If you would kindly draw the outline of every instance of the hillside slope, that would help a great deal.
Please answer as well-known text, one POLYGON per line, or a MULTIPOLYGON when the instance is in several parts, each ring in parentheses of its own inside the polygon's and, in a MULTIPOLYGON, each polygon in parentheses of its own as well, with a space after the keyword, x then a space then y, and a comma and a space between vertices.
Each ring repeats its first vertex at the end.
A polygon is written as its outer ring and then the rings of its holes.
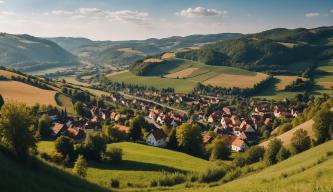
POLYGON ((24 71, 31 71, 44 69, 63 66, 75 65, 79 63, 76 57, 71 54, 65 50, 55 43, 51 41, 27 35, 16 35, 1 33, 0 36, 0 65, 8 68, 17 69, 24 71))
POLYGON ((83 61, 96 64, 107 65, 111 64, 114 65, 128 65, 151 54, 155 54, 186 47, 199 46, 209 43, 213 43, 219 41, 238 38, 244 35, 237 33, 223 33, 219 34, 199 35, 184 36, 186 37, 175 36, 159 39, 154 38, 143 40, 114 41, 92 41, 80 38, 50 38, 50 40, 58 43, 66 49, 69 50, 83 61))
POLYGON ((7 192, 53 192, 57 191, 76 192, 92 192, 90 191, 98 192, 107 191, 107 190, 67 173, 54 167, 52 167, 40 161, 36 160, 27 164, 23 165, 9 158, 0 151, 0 191, 7 192))
POLYGON ((268 71, 276 70, 280 72, 300 74, 320 60, 329 58, 333 56, 333 45, 331 40, 333 36, 333 27, 321 27, 323 28, 309 29, 302 28, 298 29, 274 29, 236 39, 223 41, 215 44, 207 45, 200 49, 181 52, 177 53, 177 57, 198 61, 212 65, 220 65, 237 67, 254 70, 263 71, 270 70, 268 71), (313 61, 308 65, 299 66, 298 71, 293 68, 297 62, 301 62, 307 60, 313 61))
MULTIPOLYGON (((226 191, 241 192, 291 192, 309 192, 316 191, 321 192, 332 191, 333 187, 333 155, 332 157, 333 149, 333 141, 328 142, 320 145, 302 153, 294 156, 282 162, 258 172, 219 186, 210 188, 203 188, 196 190, 191 189, 191 191, 228 192, 226 191)), ((189 191, 188 189, 183 191, 189 191)))

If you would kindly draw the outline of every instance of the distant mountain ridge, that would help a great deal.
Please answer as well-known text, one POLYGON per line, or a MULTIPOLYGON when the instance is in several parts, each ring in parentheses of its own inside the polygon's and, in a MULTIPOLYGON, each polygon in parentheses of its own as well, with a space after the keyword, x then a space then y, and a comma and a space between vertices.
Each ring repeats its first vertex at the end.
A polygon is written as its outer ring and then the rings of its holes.
POLYGON ((333 58, 333 27, 320 27, 322 28, 307 29, 303 28, 293 29, 289 29, 279 28, 266 31, 260 33, 247 35, 237 39, 228 40, 204 46, 198 50, 193 50, 178 52, 176 56, 180 58, 198 61, 211 65, 219 65, 237 67, 253 70, 261 71, 266 70, 275 70, 288 69, 292 63, 299 62, 306 60, 312 60, 315 62, 322 59, 333 58))
POLYGON ((78 59, 73 55, 65 50, 57 44, 52 41, 45 39, 35 37, 28 35, 15 35, 4 33, 0 33, 0 66, 27 71, 31 71, 44 69, 63 66, 68 66, 80 64, 79 63, 78 59))
POLYGON ((61 45, 67 50, 71 51, 74 55, 78 56, 81 60, 97 64, 108 65, 106 64, 119 65, 126 65, 133 64, 136 60, 141 59, 151 54, 156 54, 181 48, 196 46, 200 44, 214 43, 218 41, 242 37, 244 35, 237 33, 223 33, 219 34, 199 35, 192 35, 183 37, 175 36, 160 39, 152 38, 144 40, 113 41, 93 41, 82 38, 47 38, 61 45))

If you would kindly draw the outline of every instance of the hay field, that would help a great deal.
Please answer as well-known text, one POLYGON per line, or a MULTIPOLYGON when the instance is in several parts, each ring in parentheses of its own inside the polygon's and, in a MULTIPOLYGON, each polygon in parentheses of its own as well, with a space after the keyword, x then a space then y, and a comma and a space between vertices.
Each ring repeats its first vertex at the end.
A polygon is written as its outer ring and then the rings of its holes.
POLYGON ((175 58, 176 55, 175 52, 166 52, 168 53, 164 53, 161 58, 161 59, 165 60, 166 59, 170 59, 175 58))
POLYGON ((120 48, 122 49, 118 49, 118 51, 129 53, 137 54, 141 54, 143 52, 134 49, 132 48, 120 48))
POLYGON ((3 76, 9 79, 11 79, 13 76, 18 77, 25 78, 25 77, 19 74, 9 71, 4 70, 0 70, 0 76, 3 76))
POLYGON ((162 59, 154 58, 147 58, 149 59, 145 59, 144 62, 147 63, 159 63, 164 61, 162 59))
POLYGON ((223 87, 228 88, 236 87, 243 88, 252 88, 255 84, 259 83, 267 78, 267 75, 262 73, 258 73, 254 76, 237 75, 231 74, 222 74, 209 79, 203 82, 203 84, 208 85, 223 87))
POLYGON ((276 88, 278 91, 283 90, 284 90, 286 86, 291 84, 294 80, 295 81, 299 78, 303 79, 304 80, 306 79, 301 77, 295 76, 273 76, 279 80, 280 81, 276 84, 276 88))
POLYGON ((186 69, 185 69, 177 72, 166 75, 165 76, 165 77, 170 78, 185 78, 192 74, 192 73, 198 69, 200 68, 191 67, 186 69))
POLYGON ((12 101, 17 102, 21 102, 31 106, 37 103, 41 104, 57 106, 57 104, 55 100, 55 96, 56 92, 55 91, 45 90, 20 82, 14 81, 0 81, 0 93, 3 97, 5 101, 5 102, 12 101))

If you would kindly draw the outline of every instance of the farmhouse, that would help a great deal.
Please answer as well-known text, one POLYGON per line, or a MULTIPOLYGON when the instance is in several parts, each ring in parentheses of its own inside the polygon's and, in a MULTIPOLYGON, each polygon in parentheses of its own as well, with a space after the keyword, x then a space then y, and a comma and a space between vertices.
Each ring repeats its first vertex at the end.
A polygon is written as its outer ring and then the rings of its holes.
POLYGON ((52 135, 55 137, 57 137, 64 133, 66 132, 64 131, 66 131, 68 127, 67 128, 66 124, 56 123, 55 124, 52 128, 52 133, 53 131, 52 135))
POLYGON ((231 149, 234 151, 240 152, 241 151, 245 151, 248 147, 248 145, 242 140, 243 139, 237 138, 233 140, 231 144, 231 149))
POLYGON ((149 145, 154 146, 161 147, 165 147, 167 144, 167 139, 163 131, 163 130, 156 128, 152 129, 152 130, 147 137, 146 143, 149 145))

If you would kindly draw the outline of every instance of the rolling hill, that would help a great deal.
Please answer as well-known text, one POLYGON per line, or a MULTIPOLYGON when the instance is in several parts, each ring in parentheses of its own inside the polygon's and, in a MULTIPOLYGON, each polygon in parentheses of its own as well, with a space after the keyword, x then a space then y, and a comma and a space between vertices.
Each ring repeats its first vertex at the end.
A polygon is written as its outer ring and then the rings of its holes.
POLYGON ((152 86, 158 89, 166 88, 170 87, 175 89, 175 92, 185 93, 190 92, 200 83, 207 85, 229 88, 235 87, 250 88, 261 81, 267 78, 268 76, 262 73, 258 73, 236 68, 225 66, 213 66, 188 60, 180 59, 167 59, 160 62, 138 62, 130 67, 130 71, 109 75, 108 78, 113 81, 137 85, 152 87, 152 86), (237 78, 243 81, 229 81, 233 78, 237 78))
POLYGON ((27 35, 16 35, 1 33, 0 36, 0 65, 8 68, 17 69, 24 71, 32 71, 65 66, 77 65, 79 62, 76 57, 71 54, 55 43, 48 40, 27 35))
POLYGON ((153 38, 145 40, 114 41, 93 41, 81 38, 48 38, 57 43, 77 56, 83 61, 95 64, 108 65, 113 64, 111 65, 125 66, 133 63, 137 60, 141 59, 151 54, 155 54, 186 47, 200 46, 204 44, 230 39, 238 38, 242 36, 242 34, 234 33, 220 33, 222 34, 199 35, 193 35, 184 37, 176 36, 159 39, 153 38))
POLYGON ((330 58, 333 56, 333 45, 332 41, 333 35, 333 27, 321 27, 323 28, 309 29, 300 28, 298 29, 274 29, 255 34, 247 35, 241 38, 223 41, 215 44, 206 45, 200 49, 179 52, 175 55, 180 58, 189 59, 202 62, 211 65, 238 67, 251 70, 260 71, 273 71, 286 74, 293 74, 300 75, 311 66, 316 65, 318 60, 330 58), (299 62, 310 60, 310 62, 304 63, 297 65, 299 62))

